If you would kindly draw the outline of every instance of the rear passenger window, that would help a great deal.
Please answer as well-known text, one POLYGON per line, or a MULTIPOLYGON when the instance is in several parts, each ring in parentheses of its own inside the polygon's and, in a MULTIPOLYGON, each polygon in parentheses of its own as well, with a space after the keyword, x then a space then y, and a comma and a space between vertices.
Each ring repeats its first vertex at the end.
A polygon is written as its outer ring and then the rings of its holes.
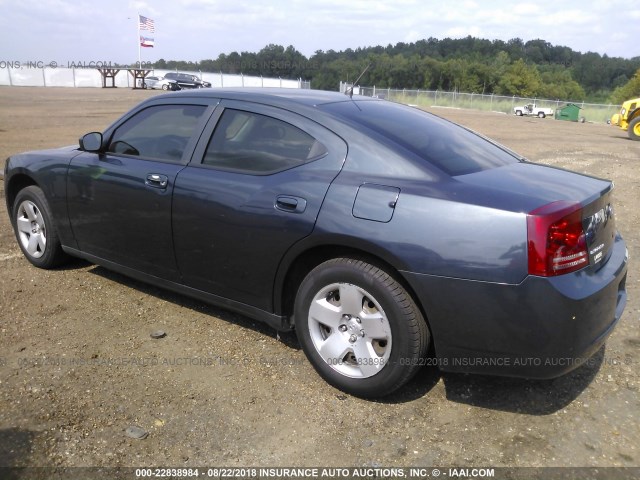
POLYGON ((225 109, 211 138, 202 163, 219 169, 256 175, 265 175, 295 167, 322 157, 327 154, 327 148, 313 137, 295 126, 275 118, 250 112, 231 109, 225 109))
POLYGON ((196 105, 159 105, 147 108, 138 113, 117 128, 109 144, 108 151, 112 153, 179 162, 190 139, 193 135, 200 119, 207 107, 196 105))
POLYGON ((385 138, 406 149, 432 165, 453 176, 468 174, 519 162, 518 158, 503 148, 474 133, 418 109, 391 102, 363 100, 355 102, 337 102, 324 104, 319 107, 333 113, 370 130, 372 134, 385 138))

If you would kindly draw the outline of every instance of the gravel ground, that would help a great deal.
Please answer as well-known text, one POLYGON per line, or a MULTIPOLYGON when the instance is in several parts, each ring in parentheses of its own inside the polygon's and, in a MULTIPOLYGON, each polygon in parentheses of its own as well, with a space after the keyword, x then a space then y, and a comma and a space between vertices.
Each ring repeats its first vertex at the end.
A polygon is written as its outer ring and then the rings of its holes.
MULTIPOLYGON (((438 108, 433 112, 488 135, 532 160, 614 180, 617 224, 628 244, 631 260, 627 283, 629 299, 624 317, 606 345, 586 366, 553 381, 534 381, 441 373, 426 368, 402 391, 381 401, 366 401, 341 394, 318 377, 300 349, 294 334, 280 334, 247 318, 140 283, 79 260, 53 272, 35 269, 20 255, 4 206, 0 211, 0 466, 455 466, 527 466, 640 466, 639 334, 640 180, 640 142, 632 142, 616 127, 438 108), (125 430, 136 424, 149 434, 143 441, 128 437, 125 430), (157 329, 168 334, 159 340, 149 337, 157 329)), ((0 159, 21 151, 74 144, 82 133, 103 129, 139 101, 159 92, 118 89, 0 87, 0 159)))

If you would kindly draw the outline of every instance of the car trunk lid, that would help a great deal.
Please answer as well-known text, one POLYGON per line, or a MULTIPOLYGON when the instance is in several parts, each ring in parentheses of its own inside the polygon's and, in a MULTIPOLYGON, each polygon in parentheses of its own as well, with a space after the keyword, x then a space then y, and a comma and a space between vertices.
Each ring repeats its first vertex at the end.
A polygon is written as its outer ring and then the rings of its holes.
POLYGON ((477 199, 478 188, 486 192, 480 202, 494 207, 528 214, 555 202, 575 203, 582 213, 582 227, 585 237, 590 265, 597 269, 606 262, 614 242, 616 233, 612 196, 613 182, 553 167, 524 162, 465 175, 453 177, 464 186, 463 190, 470 187, 477 199))

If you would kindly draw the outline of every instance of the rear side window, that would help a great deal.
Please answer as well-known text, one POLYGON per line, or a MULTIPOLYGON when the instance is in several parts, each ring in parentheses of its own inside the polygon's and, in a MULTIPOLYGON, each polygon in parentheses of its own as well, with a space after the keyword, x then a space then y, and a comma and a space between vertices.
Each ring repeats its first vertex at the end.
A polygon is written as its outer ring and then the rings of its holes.
POLYGON ((257 175, 265 175, 292 168, 317 159, 327 154, 327 150, 322 143, 296 126, 275 118, 251 112, 232 109, 225 109, 211 138, 202 163, 218 169, 257 175))
POLYGON ((189 141, 194 133, 201 117, 206 110, 206 106, 196 105, 159 105, 147 108, 125 121, 114 133, 109 144, 108 151, 112 153, 179 162, 189 141))
POLYGON ((463 128, 413 107, 409 107, 385 101, 349 101, 322 105, 321 108, 362 126, 410 151, 441 170, 452 176, 467 174, 519 162, 516 157, 487 140, 463 128))

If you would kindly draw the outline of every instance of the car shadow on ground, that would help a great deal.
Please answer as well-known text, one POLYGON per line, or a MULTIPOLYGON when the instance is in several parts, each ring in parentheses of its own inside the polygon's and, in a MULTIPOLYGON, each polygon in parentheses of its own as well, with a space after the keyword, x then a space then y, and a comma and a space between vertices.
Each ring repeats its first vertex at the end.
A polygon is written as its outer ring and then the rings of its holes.
MULTIPOLYGON (((567 406, 587 388, 598 372, 605 357, 604 345, 595 355, 579 368, 559 378, 548 380, 532 380, 515 378, 440 372, 436 367, 423 367, 409 383, 391 395, 375 400, 381 403, 390 404, 410 402, 424 397, 442 380, 444 385, 447 400, 493 410, 532 415, 549 415, 567 406)), ((94 266, 89 272, 114 282, 119 283, 146 294, 198 312, 218 318, 245 328, 249 328, 266 336, 277 337, 280 342, 288 348, 297 351, 301 350, 295 332, 277 332, 268 325, 231 311, 213 306, 204 302, 139 281, 99 266, 94 266)), ((81 260, 72 260, 64 269, 83 268, 90 264, 81 260)))
POLYGON ((76 270, 89 267, 95 265, 83 259, 76 257, 69 257, 63 264, 56 267, 55 268, 56 271, 67 271, 76 270))
POLYGON ((100 266, 94 266, 89 272, 114 282, 125 285, 135 290, 182 307, 186 308, 238 325, 245 328, 249 328, 269 337, 277 337, 279 341, 290 349, 301 350, 294 332, 278 332, 273 328, 266 324, 241 314, 223 308, 219 308, 199 300, 136 280, 100 266))
POLYGON ((376 401, 387 404, 405 403, 420 399, 425 396, 442 380, 446 398, 450 401, 493 410, 530 415, 548 415, 564 408, 577 398, 591 383, 600 369, 605 357, 604 345, 594 356, 577 369, 559 378, 548 380, 536 380, 517 378, 442 372, 434 367, 423 367, 409 383, 396 392, 376 401))
POLYGON ((564 408, 572 402, 591 384, 601 367, 605 357, 605 345, 581 366, 565 375, 554 379, 546 380, 536 380, 478 375, 453 374, 445 373, 443 377, 447 399, 456 402, 493 410, 539 416, 552 414, 564 408))
MULTIPOLYGON (((32 450, 32 444, 36 436, 36 433, 28 430, 24 430, 19 428, 11 427, 12 428, 0 429, 0 467, 15 467, 27 464, 32 450)), ((5 477, 0 474, 1 478, 20 478, 18 477, 5 477)))

